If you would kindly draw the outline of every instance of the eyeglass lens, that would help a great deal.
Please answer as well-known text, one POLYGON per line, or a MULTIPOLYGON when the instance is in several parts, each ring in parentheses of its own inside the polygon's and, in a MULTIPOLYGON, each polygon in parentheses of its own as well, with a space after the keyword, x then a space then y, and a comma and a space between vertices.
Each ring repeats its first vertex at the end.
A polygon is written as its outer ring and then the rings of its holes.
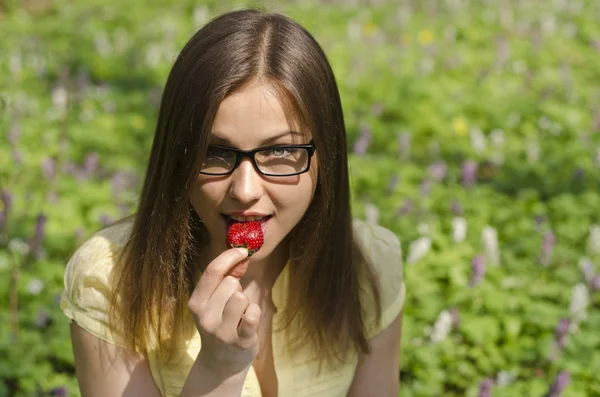
MULTIPOLYGON (((263 150, 256 153, 255 157, 256 163, 261 172, 274 175, 287 175, 302 172, 307 168, 309 155, 307 150, 303 148, 290 148, 282 147, 263 150)), ((235 165, 236 155, 234 151, 221 148, 209 147, 207 153, 202 169, 202 173, 215 174, 222 174, 230 172, 235 165)))

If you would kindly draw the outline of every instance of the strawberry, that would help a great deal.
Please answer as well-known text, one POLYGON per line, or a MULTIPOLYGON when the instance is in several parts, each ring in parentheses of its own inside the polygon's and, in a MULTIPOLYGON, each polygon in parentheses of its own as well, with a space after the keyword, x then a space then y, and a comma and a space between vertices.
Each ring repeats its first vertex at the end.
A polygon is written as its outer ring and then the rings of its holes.
POLYGON ((240 247, 248 249, 248 256, 250 256, 259 250, 264 243, 264 239, 260 221, 254 221, 250 222, 234 222, 229 226, 227 236, 227 245, 229 248, 240 247))

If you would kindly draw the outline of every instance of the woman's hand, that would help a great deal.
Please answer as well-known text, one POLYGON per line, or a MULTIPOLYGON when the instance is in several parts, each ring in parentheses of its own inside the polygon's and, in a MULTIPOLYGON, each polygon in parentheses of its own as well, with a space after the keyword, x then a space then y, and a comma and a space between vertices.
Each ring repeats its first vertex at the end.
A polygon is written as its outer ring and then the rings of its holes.
POLYGON ((202 360, 204 365, 224 375, 233 375, 248 369, 257 355, 259 347, 257 333, 261 316, 261 308, 256 304, 250 302, 248 297, 243 293, 239 279, 227 273, 241 277, 247 267, 249 259, 246 249, 233 248, 224 252, 209 263, 199 280, 188 303, 188 308, 194 317, 196 325, 201 337, 201 349, 197 359, 202 360))

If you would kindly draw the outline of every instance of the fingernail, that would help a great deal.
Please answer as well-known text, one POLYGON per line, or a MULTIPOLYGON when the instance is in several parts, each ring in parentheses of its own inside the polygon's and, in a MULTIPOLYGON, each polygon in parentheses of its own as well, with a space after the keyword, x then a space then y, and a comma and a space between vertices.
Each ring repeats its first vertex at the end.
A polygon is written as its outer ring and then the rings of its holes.
POLYGON ((247 257, 248 255, 248 250, 245 248, 236 248, 243 254, 247 257))

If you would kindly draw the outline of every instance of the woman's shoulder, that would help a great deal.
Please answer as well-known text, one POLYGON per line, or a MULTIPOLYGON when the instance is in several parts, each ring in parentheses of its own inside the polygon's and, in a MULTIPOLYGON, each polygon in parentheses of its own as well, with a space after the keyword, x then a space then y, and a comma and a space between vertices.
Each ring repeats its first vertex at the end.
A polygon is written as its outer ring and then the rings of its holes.
POLYGON ((67 263, 64 274, 64 289, 61 299, 61 308, 66 316, 97 337, 119 345, 124 346, 117 331, 110 328, 108 321, 109 300, 112 292, 113 268, 119 253, 126 243, 131 232, 132 222, 126 219, 96 232, 77 248, 67 263))
POLYGON ((129 238, 132 225, 132 221, 126 218, 118 222, 95 232, 76 249, 68 261, 65 270, 65 282, 68 290, 72 289, 72 283, 83 280, 81 278, 91 277, 97 282, 108 282, 108 278, 116 259, 129 238))
MULTIPOLYGON (((381 322, 377 323, 370 317, 367 329, 367 337, 371 338, 383 330, 396 318, 403 308, 406 292, 403 275, 402 251, 399 239, 394 232, 380 225, 368 223, 357 218, 353 218, 353 231, 357 242, 374 272, 379 284, 382 309, 381 316, 381 322)), ((364 292, 369 296, 369 292, 364 292)))
POLYGON ((108 256, 113 256, 124 247, 130 235, 133 222, 128 217, 120 221, 95 232, 76 249, 72 258, 84 257, 89 260, 97 259, 108 256))
POLYGON ((398 261, 398 264, 401 265, 402 250, 398 236, 394 232, 387 228, 377 224, 372 224, 358 218, 352 217, 353 232, 356 240, 360 245, 364 252, 373 260, 380 260, 386 258, 398 261), (374 254, 378 258, 371 258, 374 254))

